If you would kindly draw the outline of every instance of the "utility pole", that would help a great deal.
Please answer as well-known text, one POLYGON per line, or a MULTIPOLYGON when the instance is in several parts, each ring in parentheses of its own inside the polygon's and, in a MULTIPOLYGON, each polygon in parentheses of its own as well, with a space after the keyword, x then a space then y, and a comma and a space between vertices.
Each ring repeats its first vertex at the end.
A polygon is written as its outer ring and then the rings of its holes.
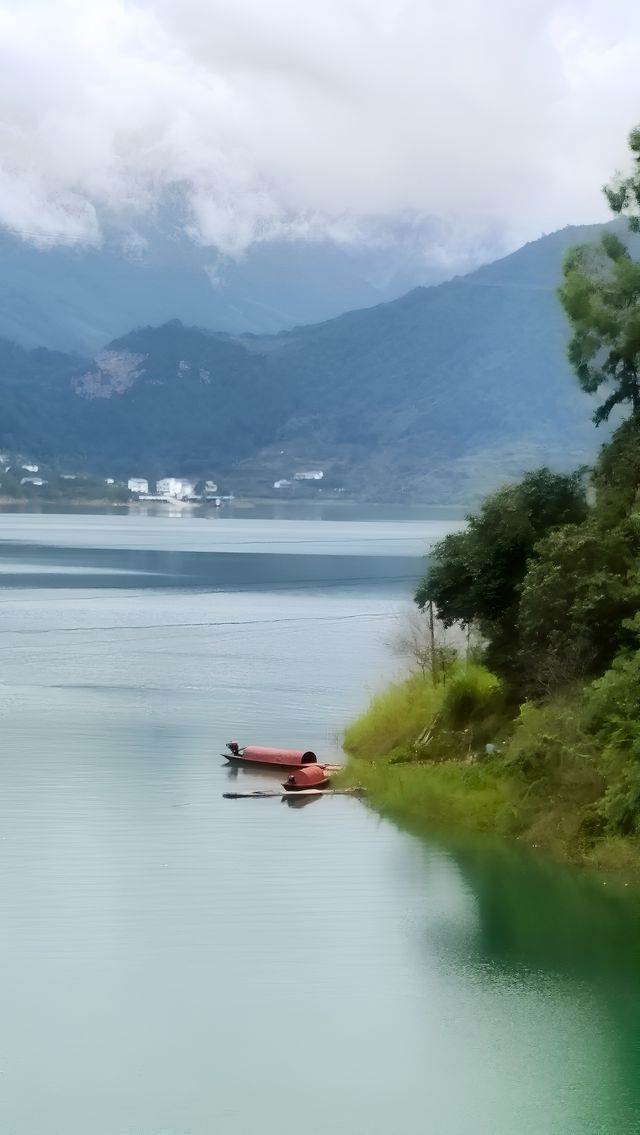
POLYGON ((436 661, 435 638, 434 622, 433 601, 429 599, 429 626, 430 638, 431 660, 432 678, 434 686, 436 683, 436 661))

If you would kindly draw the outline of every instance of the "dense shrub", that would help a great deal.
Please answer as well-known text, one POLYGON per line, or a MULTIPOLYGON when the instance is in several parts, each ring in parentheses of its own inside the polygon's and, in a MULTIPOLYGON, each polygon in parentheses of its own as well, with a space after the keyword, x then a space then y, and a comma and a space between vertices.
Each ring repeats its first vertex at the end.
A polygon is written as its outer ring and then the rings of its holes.
POLYGON ((442 710, 443 721, 451 728, 459 729, 464 728, 475 721, 480 720, 493 710, 501 689, 500 680, 483 666, 474 663, 467 665, 460 665, 451 673, 444 692, 442 710))
POLYGON ((637 745, 640 751, 640 650, 626 652, 615 659, 612 667, 590 687, 587 700, 590 728, 608 745, 630 753, 637 745))
POLYGON ((600 811, 607 830, 623 835, 640 834, 640 652, 636 650, 622 653, 607 672, 593 684, 587 696, 590 730, 601 748, 601 764, 607 780, 607 788, 600 811))
POLYGON ((522 704, 506 753, 506 761, 509 766, 531 780, 544 778, 549 781, 557 781, 565 775, 569 765, 593 765, 596 753, 596 745, 586 726, 586 719, 580 691, 572 695, 543 704, 529 702, 522 704))

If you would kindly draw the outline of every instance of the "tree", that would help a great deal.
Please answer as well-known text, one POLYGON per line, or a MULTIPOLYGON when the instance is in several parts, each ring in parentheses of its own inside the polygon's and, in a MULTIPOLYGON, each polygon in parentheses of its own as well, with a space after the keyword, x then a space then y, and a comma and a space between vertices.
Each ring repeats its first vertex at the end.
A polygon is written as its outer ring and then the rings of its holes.
POLYGON ((411 605, 398 619, 395 631, 388 641, 388 645, 394 655, 409 662, 410 666, 418 669, 424 678, 430 673, 434 681, 446 678, 447 672, 457 657, 457 652, 454 646, 448 643, 440 627, 434 626, 432 609, 421 610, 411 605))
POLYGON ((530 692, 551 692, 570 680, 602 673, 619 650, 631 644, 626 622, 640 606, 640 580, 638 570, 640 555, 640 419, 632 417, 625 421, 602 448, 590 480, 596 491, 595 502, 583 524, 554 529, 537 544, 521 587, 518 626, 522 662, 530 692))
MULTIPOLYGON (((564 283, 559 290, 559 296, 574 333, 569 345, 569 358, 584 391, 593 395, 603 386, 608 393, 593 415, 596 424, 606 421, 616 406, 630 404, 633 417, 640 416, 640 262, 633 260, 628 249, 614 233, 605 233, 598 243, 570 248, 564 262, 564 283)), ((613 213, 625 215, 631 232, 640 232, 640 126, 630 133, 629 144, 637 168, 629 177, 618 179, 603 190, 613 213)))
POLYGON ((588 514, 582 471, 572 474, 557 474, 543 468, 526 475, 521 482, 501 489, 486 500, 477 515, 468 517, 468 526, 465 531, 449 535, 433 549, 431 562, 416 592, 415 599, 420 610, 432 601, 445 628, 457 623, 467 626, 475 625, 487 644, 487 662, 500 673, 507 674, 515 667, 518 644, 517 618, 520 588, 537 542, 553 528, 568 524, 579 524, 588 514))
POLYGON ((629 418, 616 430, 609 442, 602 447, 592 475, 592 482, 596 492, 595 512, 599 523, 606 528, 630 520, 635 509, 640 491, 640 418, 629 418))
POLYGON ((570 681, 603 672, 619 650, 631 641, 624 622, 634 614, 640 598, 636 566, 640 543, 637 536, 634 541, 624 525, 608 529, 600 526, 595 516, 580 525, 570 525, 552 531, 538 545, 523 582, 517 619, 522 673, 528 693, 550 693, 570 681))
POLYGON ((574 331, 569 346, 569 359, 583 390, 593 395, 603 386, 608 393, 593 415, 596 424, 606 421, 616 406, 630 404, 633 417, 640 415, 640 262, 632 260, 629 251, 618 237, 611 233, 605 233, 598 244, 578 246, 568 251, 564 265, 564 284, 559 290, 560 299, 574 331))
POLYGON ((629 229, 635 233, 640 233, 640 126, 636 126, 630 133, 628 141, 636 168, 632 174, 625 177, 617 176, 612 184, 602 188, 611 209, 616 215, 624 215, 628 221, 629 229))

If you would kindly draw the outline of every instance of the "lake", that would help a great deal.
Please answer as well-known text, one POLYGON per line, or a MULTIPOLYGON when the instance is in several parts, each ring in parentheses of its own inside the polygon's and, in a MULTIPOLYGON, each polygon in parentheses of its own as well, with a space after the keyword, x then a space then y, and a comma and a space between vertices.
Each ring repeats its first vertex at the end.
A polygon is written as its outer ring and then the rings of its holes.
POLYGON ((270 787, 269 775, 230 768, 220 756, 226 740, 309 747, 334 760, 343 726, 398 668, 386 645, 419 575, 428 545, 453 526, 444 519, 288 519, 11 513, 0 516, 1 721, 0 810, 0 1131, 5 1135, 410 1135, 635 1135, 640 1128, 640 902, 638 894, 558 868, 492 842, 403 831, 351 798, 223 800, 224 791, 270 787))

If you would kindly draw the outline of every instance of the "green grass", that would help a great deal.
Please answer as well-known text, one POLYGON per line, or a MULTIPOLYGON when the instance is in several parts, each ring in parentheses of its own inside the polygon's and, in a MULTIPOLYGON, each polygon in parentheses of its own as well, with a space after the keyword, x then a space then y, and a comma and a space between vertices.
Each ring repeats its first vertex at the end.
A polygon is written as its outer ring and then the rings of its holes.
POLYGON ((473 663, 455 662, 440 683, 434 685, 430 676, 413 675, 375 695, 364 713, 344 732, 343 746, 351 758, 344 777, 365 786, 370 803, 385 813, 449 825, 462 825, 478 831, 509 831, 516 811, 517 779, 505 775, 504 765, 496 759, 474 760, 474 752, 485 747, 478 737, 495 728, 501 693, 499 680, 485 668, 473 663))
POLYGON ((383 814, 444 826, 463 826, 471 830, 508 834, 512 829, 516 813, 519 790, 517 783, 504 775, 504 769, 495 761, 470 764, 460 761, 432 763, 412 761, 405 763, 397 762, 397 756, 375 761, 351 760, 344 774, 348 782, 357 783, 366 789, 368 802, 383 814))
POLYGON ((420 750, 429 734, 429 756, 445 758, 449 753, 453 733, 454 751, 459 753, 461 741, 459 734, 465 733, 467 747, 481 745, 494 733, 500 722, 502 692, 499 680, 484 667, 473 663, 455 662, 448 670, 444 679, 434 685, 430 675, 414 674, 403 681, 394 683, 373 697, 364 713, 346 729, 343 739, 343 747, 350 756, 372 760, 392 753, 395 749, 413 747, 420 750))
POLYGON ((503 704, 499 683, 483 666, 455 664, 445 683, 434 686, 430 679, 414 675, 376 695, 360 718, 345 731, 344 747, 350 759, 339 781, 364 786, 368 804, 387 816, 427 827, 458 828, 511 838, 560 860, 631 878, 640 872, 640 838, 613 834, 602 827, 602 803, 606 789, 598 747, 584 720, 584 702, 578 689, 543 705, 525 704, 515 720, 503 704), (487 756, 484 745, 489 738, 501 739, 494 753, 487 756))
POLYGON ((473 663, 459 663, 452 667, 443 689, 442 713, 444 722, 449 729, 454 730, 474 729, 474 727, 483 726, 502 710, 502 690, 500 680, 484 666, 473 663))
POLYGON ((385 756, 397 748, 415 743, 425 730, 429 728, 442 705, 443 687, 433 685, 431 678, 420 675, 413 675, 403 682, 391 684, 386 690, 374 696, 367 709, 344 733, 343 746, 348 755, 369 760, 385 756))

